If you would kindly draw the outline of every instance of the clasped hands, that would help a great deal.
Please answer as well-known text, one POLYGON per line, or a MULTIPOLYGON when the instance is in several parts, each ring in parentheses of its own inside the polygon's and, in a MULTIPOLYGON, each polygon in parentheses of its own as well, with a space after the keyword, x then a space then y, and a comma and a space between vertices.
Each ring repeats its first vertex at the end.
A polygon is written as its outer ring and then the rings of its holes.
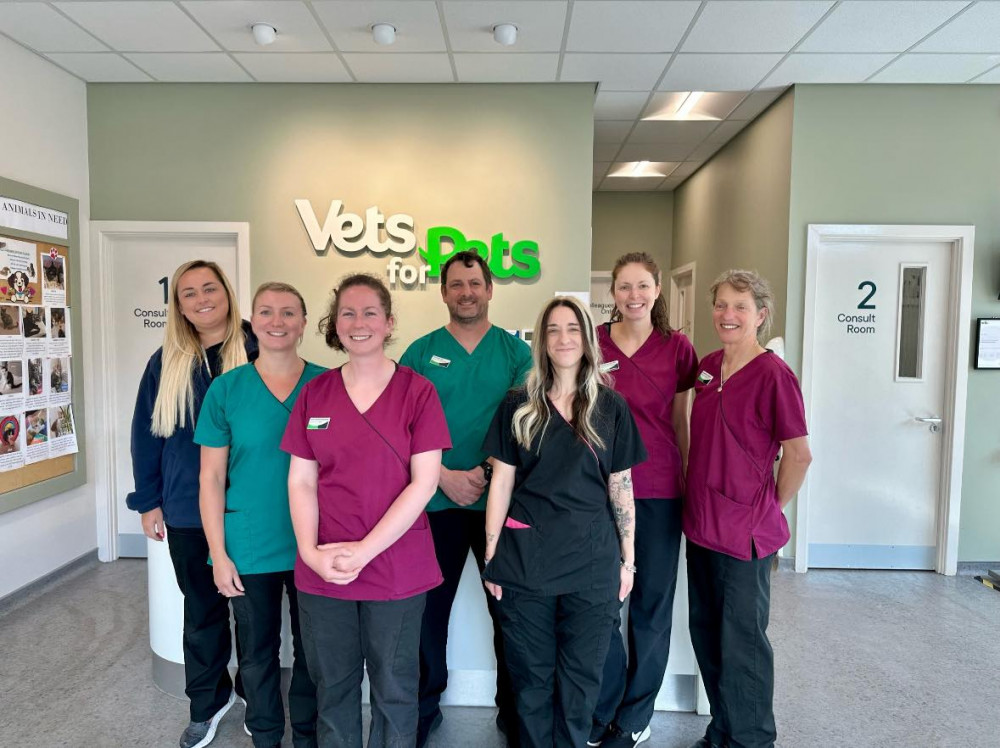
POLYGON ((305 561, 325 582, 341 585, 345 585, 354 581, 371 559, 362 541, 350 541, 318 545, 305 561))

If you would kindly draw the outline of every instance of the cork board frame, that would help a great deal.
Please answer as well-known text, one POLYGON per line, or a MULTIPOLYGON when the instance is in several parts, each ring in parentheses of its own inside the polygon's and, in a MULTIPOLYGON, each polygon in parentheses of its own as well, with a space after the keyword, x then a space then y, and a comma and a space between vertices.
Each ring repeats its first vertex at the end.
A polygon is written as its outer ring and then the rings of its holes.
POLYGON ((0 225, 0 234, 25 241, 66 247, 68 268, 66 305, 74 309, 69 321, 72 344, 71 371, 74 415, 78 452, 31 464, 12 471, 0 473, 0 514, 43 500, 85 484, 87 479, 86 472, 85 404, 84 399, 81 288, 80 213, 77 199, 0 177, 0 195, 65 213, 69 216, 67 238, 35 233, 21 229, 0 225))

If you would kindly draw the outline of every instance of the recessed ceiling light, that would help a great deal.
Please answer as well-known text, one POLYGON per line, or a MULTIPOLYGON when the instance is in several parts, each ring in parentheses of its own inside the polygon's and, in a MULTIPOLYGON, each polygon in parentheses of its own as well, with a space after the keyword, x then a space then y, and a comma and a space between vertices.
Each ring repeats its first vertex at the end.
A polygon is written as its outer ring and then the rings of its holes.
POLYGON ((617 169, 606 175, 610 177, 639 178, 664 177, 665 175, 652 166, 648 160, 634 162, 627 162, 623 164, 617 169))
POLYGON ((691 91, 687 97, 678 109, 676 114, 680 118, 687 118, 690 114, 692 110, 704 94, 704 92, 698 91, 691 91))
MULTIPOLYGON (((654 98, 655 111, 641 118, 645 121, 717 121, 721 119, 718 111, 720 103, 723 104, 733 97, 728 93, 708 93, 701 91, 675 92, 657 94, 654 98), (718 97, 727 97, 724 101, 720 101, 718 97)), ((727 113, 732 107, 726 109, 727 113)))

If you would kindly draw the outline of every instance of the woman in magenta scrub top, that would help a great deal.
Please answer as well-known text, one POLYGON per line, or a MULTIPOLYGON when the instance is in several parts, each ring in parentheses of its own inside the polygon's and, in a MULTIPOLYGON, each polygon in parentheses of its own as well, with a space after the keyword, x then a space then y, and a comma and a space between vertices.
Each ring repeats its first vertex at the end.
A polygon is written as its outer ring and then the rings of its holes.
POLYGON ((616 305, 610 321, 597 329, 605 371, 612 377, 614 389, 625 397, 650 457, 632 469, 636 515, 635 551, 637 572, 628 604, 628 657, 617 620, 604 668, 601 690, 588 745, 609 748, 630 748, 650 737, 649 725, 668 661, 681 534, 681 510, 689 432, 688 419, 689 391, 694 385, 698 359, 688 338, 669 327, 667 306, 661 291, 661 271, 648 253, 628 253, 617 259, 612 274, 612 293, 616 305))
POLYGON ((702 359, 697 375, 683 520, 687 546, 691 637, 711 707, 712 720, 696 747, 771 748, 776 738, 773 704, 773 654, 766 634, 770 604, 770 572, 774 554, 789 540, 789 529, 782 511, 801 486, 811 460, 801 391, 795 375, 783 361, 759 344, 766 337, 773 314, 773 298, 767 282, 752 271, 732 270, 722 274, 711 287, 714 325, 723 347, 702 359), (775 477, 774 462, 782 454, 775 477))
POLYGON ((329 313, 319 324, 329 347, 348 353, 349 363, 314 378, 300 391, 281 446, 292 455, 289 476, 290 509, 299 552, 295 568, 302 634, 309 672, 317 686, 319 745, 323 748, 360 748, 362 741, 361 686, 366 664, 370 682, 372 719, 368 748, 414 746, 417 728, 419 667, 418 644, 426 591, 442 582, 424 509, 436 489, 443 449, 451 447, 442 408, 432 383, 386 357, 384 349, 394 326, 389 292, 378 277, 360 274, 347 277, 335 290, 329 313))

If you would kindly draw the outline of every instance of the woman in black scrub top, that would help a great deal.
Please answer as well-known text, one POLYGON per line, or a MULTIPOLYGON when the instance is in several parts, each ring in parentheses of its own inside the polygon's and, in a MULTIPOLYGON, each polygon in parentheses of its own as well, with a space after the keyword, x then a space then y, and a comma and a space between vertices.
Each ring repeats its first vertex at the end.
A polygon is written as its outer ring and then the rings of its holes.
POLYGON ((574 298, 558 297, 549 302, 536 323, 532 349, 533 367, 523 388, 510 391, 498 409, 483 445, 495 465, 486 510, 486 566, 483 576, 488 590, 498 601, 508 666, 516 696, 521 742, 524 748, 578 748, 586 743, 612 629, 620 605, 632 588, 634 572, 634 507, 630 467, 647 459, 645 450, 624 399, 604 384, 596 335, 588 311, 574 298))

